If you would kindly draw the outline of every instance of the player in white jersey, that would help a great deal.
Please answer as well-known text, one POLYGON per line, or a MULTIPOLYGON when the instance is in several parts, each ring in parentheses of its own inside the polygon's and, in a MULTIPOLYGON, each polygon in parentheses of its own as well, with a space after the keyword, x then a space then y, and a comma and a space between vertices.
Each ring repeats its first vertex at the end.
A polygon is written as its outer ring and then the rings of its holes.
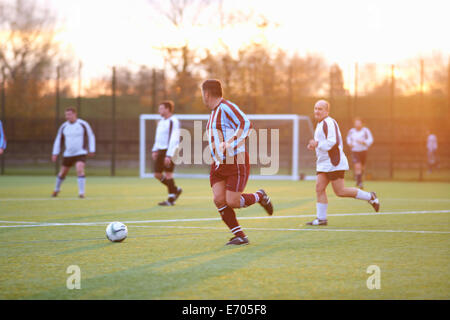
POLYGON ((7 143, 3 128, 2 122, 0 119, 0 155, 3 154, 3 153, 6 148, 7 143))
POLYGON ((175 202, 182 192, 182 188, 176 186, 173 177, 173 173, 175 165, 172 159, 179 145, 180 135, 180 124, 178 119, 173 115, 174 107, 174 103, 171 101, 164 101, 159 106, 159 112, 162 118, 158 123, 155 136, 155 141, 152 150, 152 158, 154 162, 154 177, 168 187, 168 199, 159 203, 162 206, 173 206, 175 202))
POLYGON ((363 121, 359 118, 355 118, 354 123, 354 128, 350 129, 347 135, 347 145, 351 148, 352 154, 352 159, 354 166, 354 175, 356 180, 356 184, 359 188, 363 189, 363 177, 367 156, 367 152, 369 148, 373 143, 373 137, 370 130, 366 127, 363 126, 363 121))
POLYGON ((317 218, 306 224, 311 225, 327 225, 327 212, 328 202, 326 192, 327 185, 331 182, 335 194, 339 197, 350 197, 368 201, 378 213, 380 204, 375 192, 366 192, 356 188, 351 188, 345 187, 344 180, 345 171, 349 169, 348 162, 343 150, 343 145, 342 136, 337 123, 333 118, 329 117, 330 106, 328 102, 324 100, 319 100, 314 107, 314 115, 315 119, 318 123, 314 135, 314 139, 309 141, 307 148, 316 151, 317 160, 316 167, 317 172, 316 191, 317 201, 316 206, 317 218))
POLYGON ((67 121, 62 124, 59 129, 53 146, 52 161, 56 162, 58 156, 64 147, 62 166, 56 180, 55 188, 52 194, 52 197, 56 197, 60 191, 61 185, 72 166, 75 165, 78 179, 79 198, 85 198, 85 169, 86 155, 90 156, 94 156, 95 152, 95 136, 90 126, 86 121, 77 118, 77 112, 75 108, 70 107, 65 110, 65 117, 67 121))
POLYGON ((432 134, 429 130, 427 133, 427 145, 426 143, 427 149, 427 153, 428 171, 431 173, 434 167, 437 166, 438 162, 437 154, 438 144, 437 138, 435 134, 432 134))

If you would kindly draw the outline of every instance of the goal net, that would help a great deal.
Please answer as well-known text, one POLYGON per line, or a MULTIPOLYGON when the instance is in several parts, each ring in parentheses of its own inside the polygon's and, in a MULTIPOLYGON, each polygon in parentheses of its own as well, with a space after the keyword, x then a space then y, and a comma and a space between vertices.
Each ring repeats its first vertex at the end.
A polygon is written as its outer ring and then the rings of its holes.
MULTIPOLYGON (((315 178, 315 153, 306 149, 308 141, 313 138, 313 126, 309 116, 290 114, 249 114, 248 117, 252 124, 252 128, 246 141, 246 145, 251 166, 251 179, 295 180, 303 179, 310 180, 315 178)), ((209 114, 176 114, 175 116, 180 122, 180 145, 172 159, 176 164, 174 177, 199 178, 208 178, 212 160, 209 150, 206 128, 209 114)), ((151 156, 157 124, 162 117, 158 114, 141 114, 140 119, 140 178, 153 178, 153 161, 151 156)))

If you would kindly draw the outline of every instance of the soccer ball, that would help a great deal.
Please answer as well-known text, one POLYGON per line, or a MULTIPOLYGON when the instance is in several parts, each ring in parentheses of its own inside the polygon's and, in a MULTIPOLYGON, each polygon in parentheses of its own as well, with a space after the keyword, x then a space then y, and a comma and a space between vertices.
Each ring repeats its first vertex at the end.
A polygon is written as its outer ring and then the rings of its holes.
POLYGON ((112 222, 107 226, 106 231, 106 235, 107 239, 113 242, 120 242, 124 240, 127 236, 128 233, 127 226, 120 222, 115 221, 117 222, 112 222))

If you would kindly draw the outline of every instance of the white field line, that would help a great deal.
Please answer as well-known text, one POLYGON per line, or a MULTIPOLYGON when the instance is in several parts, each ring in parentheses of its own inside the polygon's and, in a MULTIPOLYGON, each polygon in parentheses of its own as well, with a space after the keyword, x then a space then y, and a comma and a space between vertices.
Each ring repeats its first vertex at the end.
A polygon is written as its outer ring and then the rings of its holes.
MULTIPOLYGON (((370 216, 393 215, 425 214, 431 214, 450 213, 450 210, 434 210, 430 211, 414 211, 392 212, 388 212, 376 213, 372 212, 368 213, 354 213, 332 214, 328 214, 328 217, 357 216, 370 216)), ((0 228, 30 227, 38 227, 61 226, 92 226, 107 225, 110 221, 104 222, 91 222, 69 223, 38 223, 34 224, 12 225, 0 225, 0 228)), ((157 223, 178 222, 216 221, 220 221, 222 218, 192 218, 190 219, 182 219, 144 220, 122 221, 123 223, 128 224, 157 223)), ((287 219, 292 218, 315 217, 317 215, 290 215, 288 216, 270 216, 248 217, 239 217, 239 220, 250 220, 273 219, 287 219)))
MULTIPOLYGON (((57 198, 52 198, 48 197, 44 198, 0 198, 0 204, 2 201, 9 202, 15 202, 38 201, 88 201, 111 200, 160 200, 162 196, 116 196, 114 197, 89 197, 82 199, 77 198, 79 197, 57 198)), ((450 202, 450 198, 381 198, 381 200, 386 201, 405 201, 412 202, 410 201, 418 202, 422 201, 427 202, 450 202)), ((273 199, 280 200, 314 200, 314 197, 272 197, 273 199)), ((199 200, 212 200, 212 195, 210 196, 183 196, 182 199, 199 200)), ((350 199, 330 196, 331 199, 336 200, 352 200, 350 199)))
MULTIPOLYGON (((314 229, 306 228, 249 228, 245 227, 244 230, 267 231, 319 231, 342 232, 362 232, 385 233, 408 233, 431 234, 450 234, 450 231, 426 231, 404 230, 381 230, 359 229, 328 229, 318 228, 314 229)), ((140 228, 155 228, 168 229, 172 228, 183 229, 195 229, 218 230, 222 230, 225 228, 211 227, 199 227, 177 226, 133 226, 140 228)))

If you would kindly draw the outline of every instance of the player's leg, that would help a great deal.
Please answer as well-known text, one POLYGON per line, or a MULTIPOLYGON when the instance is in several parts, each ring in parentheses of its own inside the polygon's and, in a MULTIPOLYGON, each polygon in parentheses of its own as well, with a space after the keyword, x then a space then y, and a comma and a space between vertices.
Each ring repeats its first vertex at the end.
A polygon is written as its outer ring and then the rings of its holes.
POLYGON ((336 178, 331 181, 332 186, 335 194, 339 197, 349 197, 361 200, 366 200, 372 205, 376 212, 378 212, 380 204, 375 192, 368 192, 361 190, 357 188, 345 187, 344 178, 336 178))
POLYGON ((213 196, 214 202, 220 214, 222 219, 227 226, 234 235, 234 236, 226 245, 241 245, 248 244, 249 242, 247 237, 240 226, 237 220, 236 215, 232 207, 228 206, 226 198, 226 184, 224 180, 215 182, 212 186, 213 196))
POLYGON ((249 178, 250 172, 250 166, 248 158, 248 155, 246 155, 246 162, 241 164, 237 162, 235 169, 230 174, 227 178, 227 195, 226 193, 227 204, 233 208, 242 208, 250 206, 258 202, 265 210, 269 215, 273 215, 273 206, 270 198, 264 190, 260 189, 254 193, 243 193, 249 178))
MULTIPOLYGON (((170 193, 170 189, 169 186, 168 181, 165 174, 164 173, 164 166, 165 150, 158 150, 158 153, 155 161, 154 162, 154 177, 163 184, 167 187, 168 194, 170 193)), ((163 201, 157 204, 164 206, 169 206, 173 204, 167 201, 163 201)))
POLYGON ((79 196, 80 198, 84 198, 85 196, 85 187, 86 183, 85 170, 85 161, 82 159, 75 163, 75 165, 77 173, 77 180, 78 184, 79 196))
POLYGON ((354 169, 354 176, 356 181, 356 185, 360 188, 362 189, 363 185, 362 184, 362 168, 363 164, 362 163, 362 159, 363 153, 361 152, 353 152, 352 154, 352 158, 354 169))
POLYGON ((354 164, 354 171, 355 175, 356 183, 357 186, 362 189, 363 188, 362 181, 362 164, 361 162, 357 162, 355 163, 354 164))
POLYGON ((307 225, 327 225, 327 213, 328 201, 326 192, 326 188, 329 184, 329 180, 326 173, 321 172, 317 174, 316 187, 316 210, 317 218, 312 221, 307 223, 307 225))
POLYGON ((67 166, 63 164, 61 167, 59 172, 56 178, 56 181, 54 190, 52 194, 52 197, 57 197, 58 193, 60 192, 61 186, 70 169, 70 166, 67 166))
POLYGON ((168 189, 168 199, 167 201, 171 203, 173 205, 178 198, 182 192, 182 188, 176 186, 173 176, 174 166, 175 168, 174 162, 173 164, 172 160, 170 165, 164 168, 165 172, 165 182, 167 183, 168 189))

